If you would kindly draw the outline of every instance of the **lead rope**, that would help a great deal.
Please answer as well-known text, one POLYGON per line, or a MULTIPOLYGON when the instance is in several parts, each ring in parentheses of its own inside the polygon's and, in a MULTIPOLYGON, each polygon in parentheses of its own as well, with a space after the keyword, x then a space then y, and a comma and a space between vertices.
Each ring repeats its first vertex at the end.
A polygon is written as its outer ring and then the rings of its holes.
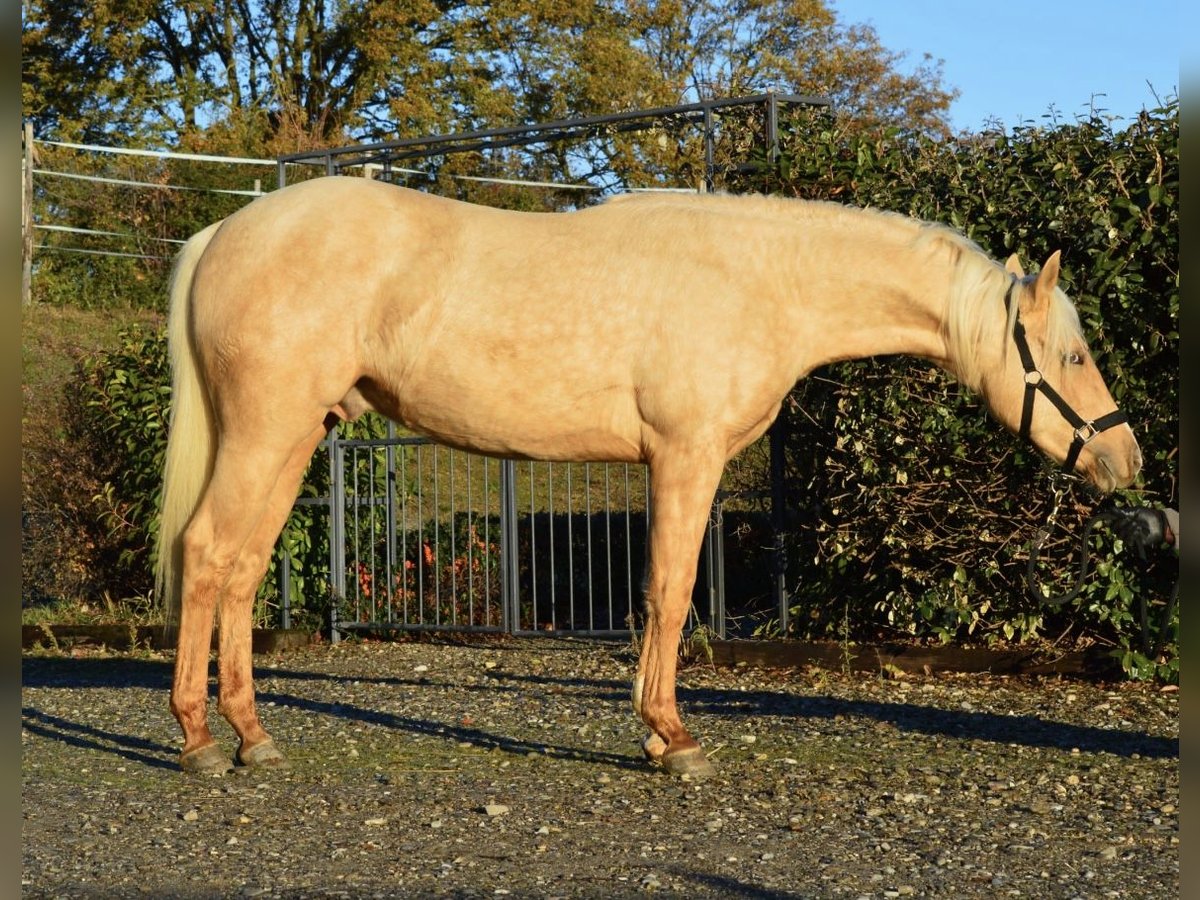
POLYGON ((1082 541, 1080 573, 1073 588, 1057 596, 1047 594, 1037 582, 1036 569, 1040 549, 1054 529, 1064 499, 1076 477, 1060 472, 1054 472, 1049 475, 1049 482, 1053 497, 1053 501, 1045 523, 1035 533, 1027 563, 1026 582, 1029 594, 1036 602, 1060 607, 1073 600, 1082 592, 1090 565, 1088 546, 1092 528, 1106 514, 1102 512, 1088 521, 1085 526, 1082 541))

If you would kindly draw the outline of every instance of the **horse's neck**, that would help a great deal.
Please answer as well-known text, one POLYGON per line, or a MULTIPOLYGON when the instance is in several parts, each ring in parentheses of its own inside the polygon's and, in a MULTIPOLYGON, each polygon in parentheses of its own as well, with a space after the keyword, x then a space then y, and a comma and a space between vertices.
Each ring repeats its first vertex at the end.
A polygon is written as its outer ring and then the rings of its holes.
POLYGON ((802 361, 807 369, 842 360, 903 353, 924 358, 946 367, 948 356, 944 326, 947 297, 953 275, 950 251, 937 245, 913 249, 911 231, 884 229, 866 241, 850 243, 829 238, 827 249, 819 242, 802 254, 802 270, 796 274, 802 295, 794 325, 801 332, 799 344, 811 357, 802 361))

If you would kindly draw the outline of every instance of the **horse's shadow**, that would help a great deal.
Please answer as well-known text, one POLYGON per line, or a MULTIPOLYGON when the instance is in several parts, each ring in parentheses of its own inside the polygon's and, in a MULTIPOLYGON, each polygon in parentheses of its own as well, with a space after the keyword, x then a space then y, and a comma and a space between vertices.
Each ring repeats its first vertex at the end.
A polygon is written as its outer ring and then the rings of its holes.
MULTIPOLYGON (((679 688, 678 695, 683 709, 729 720, 752 716, 776 720, 783 728, 813 720, 831 720, 838 716, 861 718, 891 725, 903 732, 959 739, 1133 757, 1178 759, 1179 740, 1138 730, 1108 729, 1061 722, 1028 715, 1016 716, 971 710, 951 710, 911 703, 882 702, 803 696, 773 691, 731 691, 679 688)), ((525 688, 607 703, 628 701, 627 685, 611 679, 563 678, 491 669, 487 683, 465 686, 431 677, 414 678, 341 676, 274 668, 255 670, 255 679, 279 686, 259 694, 260 701, 335 718, 522 755, 536 752, 630 769, 645 766, 640 757, 566 745, 530 741, 450 721, 412 717, 304 696, 303 683, 315 681, 356 681, 412 690, 433 688, 490 692, 518 692, 525 688)), ((164 699, 172 681, 169 662, 121 658, 89 659, 25 658, 22 667, 23 685, 33 688, 130 687, 163 691, 164 699)), ((32 733, 156 766, 174 766, 176 749, 140 738, 71 721, 28 705, 23 708, 23 726, 32 733)))

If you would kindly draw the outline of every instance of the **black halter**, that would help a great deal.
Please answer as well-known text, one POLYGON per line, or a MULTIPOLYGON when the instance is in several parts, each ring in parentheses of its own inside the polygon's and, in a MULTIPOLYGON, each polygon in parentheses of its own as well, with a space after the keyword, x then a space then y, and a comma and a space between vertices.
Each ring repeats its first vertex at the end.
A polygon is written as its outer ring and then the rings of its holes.
MULTIPOLYGON (((1025 389, 1019 435, 1029 441, 1036 392, 1042 392, 1074 429, 1074 436, 1062 466, 1063 471, 1072 473, 1082 448, 1101 432, 1128 421, 1127 415, 1119 409, 1087 422, 1047 383, 1033 360, 1023 324, 1018 315, 1014 327, 1013 336, 1025 373, 1025 389)), ((1008 289, 1005 299, 1006 309, 1011 306, 1014 288, 1017 283, 1015 277, 1008 289)))

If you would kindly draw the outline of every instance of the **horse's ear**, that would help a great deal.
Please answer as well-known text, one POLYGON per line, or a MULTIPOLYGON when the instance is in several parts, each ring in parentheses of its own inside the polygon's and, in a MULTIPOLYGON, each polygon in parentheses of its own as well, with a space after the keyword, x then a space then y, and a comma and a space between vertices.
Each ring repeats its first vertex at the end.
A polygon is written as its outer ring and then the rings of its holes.
POLYGON ((1035 292, 1039 301, 1049 301, 1056 287, 1060 273, 1060 251, 1055 251, 1048 259, 1038 275, 1035 292))
POLYGON ((1017 254, 1013 253, 1007 260, 1005 266, 1007 272, 1019 278, 1024 278, 1026 274, 1021 264, 1017 254))

